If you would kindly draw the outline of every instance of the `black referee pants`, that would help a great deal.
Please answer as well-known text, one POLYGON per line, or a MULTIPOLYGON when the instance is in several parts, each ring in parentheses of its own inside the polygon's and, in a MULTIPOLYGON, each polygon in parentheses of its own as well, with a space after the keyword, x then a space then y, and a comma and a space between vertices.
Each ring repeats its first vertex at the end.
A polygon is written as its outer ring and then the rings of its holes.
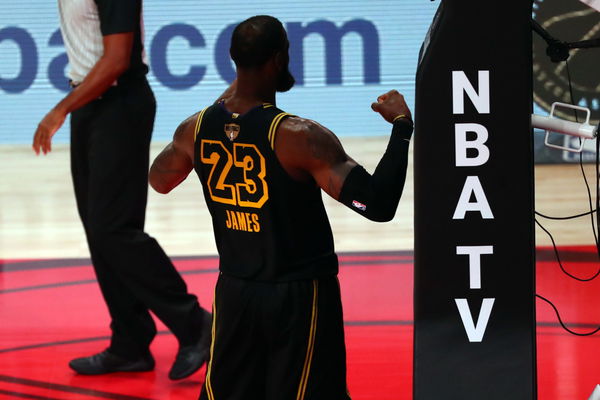
POLYGON ((144 232, 145 213, 148 186, 149 148, 156 107, 154 96, 145 78, 111 87, 102 97, 71 113, 71 169, 78 209, 85 231, 97 279, 111 317, 112 336, 109 351, 124 357, 135 358, 147 352, 150 344, 156 334, 156 328, 149 309, 173 332, 182 346, 196 343, 201 331, 202 315, 196 296, 189 294, 185 283, 155 239, 144 232))

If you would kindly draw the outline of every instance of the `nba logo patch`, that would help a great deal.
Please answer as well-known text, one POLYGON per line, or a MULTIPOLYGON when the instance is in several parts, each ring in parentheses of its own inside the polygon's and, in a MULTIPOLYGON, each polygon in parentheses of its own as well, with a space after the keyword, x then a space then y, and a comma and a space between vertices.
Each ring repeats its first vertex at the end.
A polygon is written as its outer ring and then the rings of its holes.
POLYGON ((230 141, 234 141, 237 137, 239 134, 240 130, 240 126, 236 124, 232 123, 228 123, 230 124, 225 124, 224 129, 224 131, 226 135, 230 141))
POLYGON ((353 207, 354 207, 362 211, 366 211, 366 205, 355 200, 353 200, 352 203, 353 207))

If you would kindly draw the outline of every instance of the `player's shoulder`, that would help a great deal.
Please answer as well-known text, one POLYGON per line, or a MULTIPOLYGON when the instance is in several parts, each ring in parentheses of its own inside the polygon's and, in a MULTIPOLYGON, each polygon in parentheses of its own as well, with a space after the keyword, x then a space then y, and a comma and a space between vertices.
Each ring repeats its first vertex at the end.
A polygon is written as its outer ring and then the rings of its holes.
POLYGON ((334 133, 316 121, 307 118, 297 117, 288 117, 282 122, 277 134, 279 143, 284 143, 290 148, 299 153, 314 152, 316 148, 327 148, 338 147, 340 144, 339 140, 334 133))
POLYGON ((202 115, 205 110, 201 110, 191 115, 182 121, 177 128, 174 134, 174 141, 181 142, 187 142, 195 140, 196 132, 199 122, 202 117, 202 115))
POLYGON ((281 122, 281 129, 289 135, 291 135, 303 137, 309 140, 313 139, 320 140, 331 138, 335 138, 335 134, 330 130, 315 120, 296 116, 290 116, 281 122))
POLYGON ((295 135, 309 135, 318 134, 326 129, 321 125, 315 121, 310 119, 292 115, 286 118, 281 122, 280 126, 280 130, 281 130, 288 134, 295 135))

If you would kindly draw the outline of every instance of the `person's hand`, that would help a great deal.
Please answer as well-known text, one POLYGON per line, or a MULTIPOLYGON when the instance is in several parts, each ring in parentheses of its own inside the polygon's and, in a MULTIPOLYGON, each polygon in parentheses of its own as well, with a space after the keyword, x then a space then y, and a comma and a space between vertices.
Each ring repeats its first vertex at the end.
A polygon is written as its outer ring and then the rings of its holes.
POLYGON ((380 113, 383 118, 388 122, 393 123, 395 118, 402 116, 410 121, 412 121, 411 113, 406 103, 402 94, 395 90, 391 90, 377 98, 377 102, 372 103, 371 108, 376 112, 380 113))
POLYGON ((55 107, 45 116, 39 124, 34 135, 32 147, 36 154, 39 155, 40 149, 45 154, 51 151, 51 139, 64 122, 66 118, 66 113, 55 107))

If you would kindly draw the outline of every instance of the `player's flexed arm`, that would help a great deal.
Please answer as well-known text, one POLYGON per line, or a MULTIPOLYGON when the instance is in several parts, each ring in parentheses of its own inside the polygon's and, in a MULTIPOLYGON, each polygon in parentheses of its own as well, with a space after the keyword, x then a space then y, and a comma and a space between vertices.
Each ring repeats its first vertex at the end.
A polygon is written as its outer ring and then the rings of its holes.
POLYGON ((345 153, 338 139, 332 132, 315 122, 299 118, 289 118, 282 123, 278 131, 275 146, 277 156, 288 173, 294 178, 307 181, 312 179, 332 197, 369 219, 382 222, 391 220, 395 214, 403 190, 406 174, 409 142, 412 134, 413 126, 410 112, 401 94, 394 90, 379 97, 377 102, 372 104, 372 109, 381 114, 384 119, 393 124, 393 130, 386 151, 372 176, 345 153))
MULTIPOLYGON (((293 178, 303 181, 314 181, 332 197, 368 218, 375 221, 388 221, 393 218, 401 196, 406 174, 409 142, 413 129, 411 115, 402 95, 395 91, 391 91, 379 97, 377 102, 372 104, 373 110, 378 112, 394 126, 387 149, 372 176, 345 153, 340 142, 332 132, 313 121, 295 117, 284 120, 278 129, 275 146, 277 156, 285 169, 293 178)), ((175 132, 173 140, 156 158, 150 170, 149 178, 151 186, 160 193, 167 193, 183 181, 193 168, 194 140, 194 131, 197 114, 182 122, 175 132)))

